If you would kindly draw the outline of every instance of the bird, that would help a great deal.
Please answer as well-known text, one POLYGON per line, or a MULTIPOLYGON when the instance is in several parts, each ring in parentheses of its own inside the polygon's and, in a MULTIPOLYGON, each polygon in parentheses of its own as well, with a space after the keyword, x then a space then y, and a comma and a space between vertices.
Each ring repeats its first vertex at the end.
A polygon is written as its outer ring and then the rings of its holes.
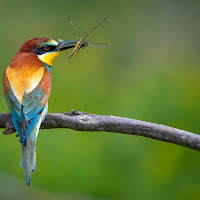
POLYGON ((5 69, 3 73, 3 87, 5 99, 10 113, 12 117, 12 122, 20 139, 19 140, 21 144, 21 156, 20 167, 23 168, 25 176, 25 182, 26 186, 30 186, 31 180, 31 174, 37 169, 36 158, 36 142, 40 126, 47 113, 48 107, 48 100, 50 95, 51 89, 52 70, 51 69, 54 59, 64 50, 75 47, 77 41, 72 40, 68 41, 59 40, 59 42, 49 38, 43 37, 39 37, 27 41, 22 44, 19 50, 5 69))

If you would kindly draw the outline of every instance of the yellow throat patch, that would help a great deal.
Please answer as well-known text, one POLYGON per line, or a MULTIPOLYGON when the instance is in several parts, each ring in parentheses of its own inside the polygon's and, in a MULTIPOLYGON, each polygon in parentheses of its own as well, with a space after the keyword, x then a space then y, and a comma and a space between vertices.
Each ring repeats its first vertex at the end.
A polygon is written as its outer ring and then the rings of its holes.
POLYGON ((44 63, 50 66, 52 66, 52 64, 54 60, 60 53, 61 52, 50 52, 40 55, 38 55, 38 58, 44 63))

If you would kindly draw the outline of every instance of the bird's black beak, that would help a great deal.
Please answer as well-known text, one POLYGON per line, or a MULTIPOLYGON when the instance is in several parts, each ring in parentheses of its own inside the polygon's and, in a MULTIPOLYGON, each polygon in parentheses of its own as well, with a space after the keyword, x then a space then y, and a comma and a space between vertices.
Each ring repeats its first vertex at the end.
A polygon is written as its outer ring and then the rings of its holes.
POLYGON ((57 51, 62 51, 70 48, 74 48, 76 46, 77 40, 72 40, 70 41, 61 41, 59 42, 57 47, 56 48, 57 51))

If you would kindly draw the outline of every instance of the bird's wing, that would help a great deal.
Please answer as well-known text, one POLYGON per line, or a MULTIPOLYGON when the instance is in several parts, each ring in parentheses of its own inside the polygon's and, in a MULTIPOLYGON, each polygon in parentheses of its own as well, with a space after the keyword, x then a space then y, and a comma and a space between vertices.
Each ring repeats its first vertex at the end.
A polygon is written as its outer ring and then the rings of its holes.
POLYGON ((21 104, 15 96, 12 91, 10 86, 8 84, 8 92, 6 96, 5 94, 5 98, 8 105, 9 110, 13 117, 20 123, 22 123, 24 118, 23 109, 21 104))
POLYGON ((48 69, 44 71, 44 75, 39 83, 32 92, 28 93, 24 92, 23 99, 22 103, 19 102, 12 90, 9 81, 8 82, 8 83, 4 82, 4 92, 7 104, 8 104, 9 110, 12 115, 12 120, 15 128, 18 134, 21 138, 21 142, 24 142, 27 137, 33 128, 40 117, 48 100, 49 94, 50 96, 51 80, 51 76, 48 69))
MULTIPOLYGON (((40 117, 40 116, 44 109, 44 105, 42 105, 42 103, 45 93, 38 85, 30 94, 24 93, 22 107, 24 118, 23 123, 19 123, 15 124, 18 125, 21 139, 22 142, 24 142, 26 138, 29 134, 37 122, 40 117)), ((16 122, 14 118, 13 123, 16 122)))

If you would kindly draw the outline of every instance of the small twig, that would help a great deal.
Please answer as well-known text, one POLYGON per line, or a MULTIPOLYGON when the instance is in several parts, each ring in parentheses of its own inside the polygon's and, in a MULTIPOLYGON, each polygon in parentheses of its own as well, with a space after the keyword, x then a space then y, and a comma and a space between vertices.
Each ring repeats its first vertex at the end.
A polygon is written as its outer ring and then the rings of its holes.
MULTIPOLYGON (((120 133, 125 134, 142 136, 152 138, 158 140, 172 143, 200 151, 200 135, 189 132, 182 130, 158 124, 132 119, 114 116, 102 115, 97 115, 81 112, 73 110, 69 113, 51 113, 47 114, 45 121, 42 123, 41 128, 44 129, 63 128, 67 128, 79 131, 102 131, 120 133)), ((15 131, 12 122, 10 114, 6 113, 0 113, 0 128, 6 128, 3 133, 5 135, 9 135, 15 131)))

